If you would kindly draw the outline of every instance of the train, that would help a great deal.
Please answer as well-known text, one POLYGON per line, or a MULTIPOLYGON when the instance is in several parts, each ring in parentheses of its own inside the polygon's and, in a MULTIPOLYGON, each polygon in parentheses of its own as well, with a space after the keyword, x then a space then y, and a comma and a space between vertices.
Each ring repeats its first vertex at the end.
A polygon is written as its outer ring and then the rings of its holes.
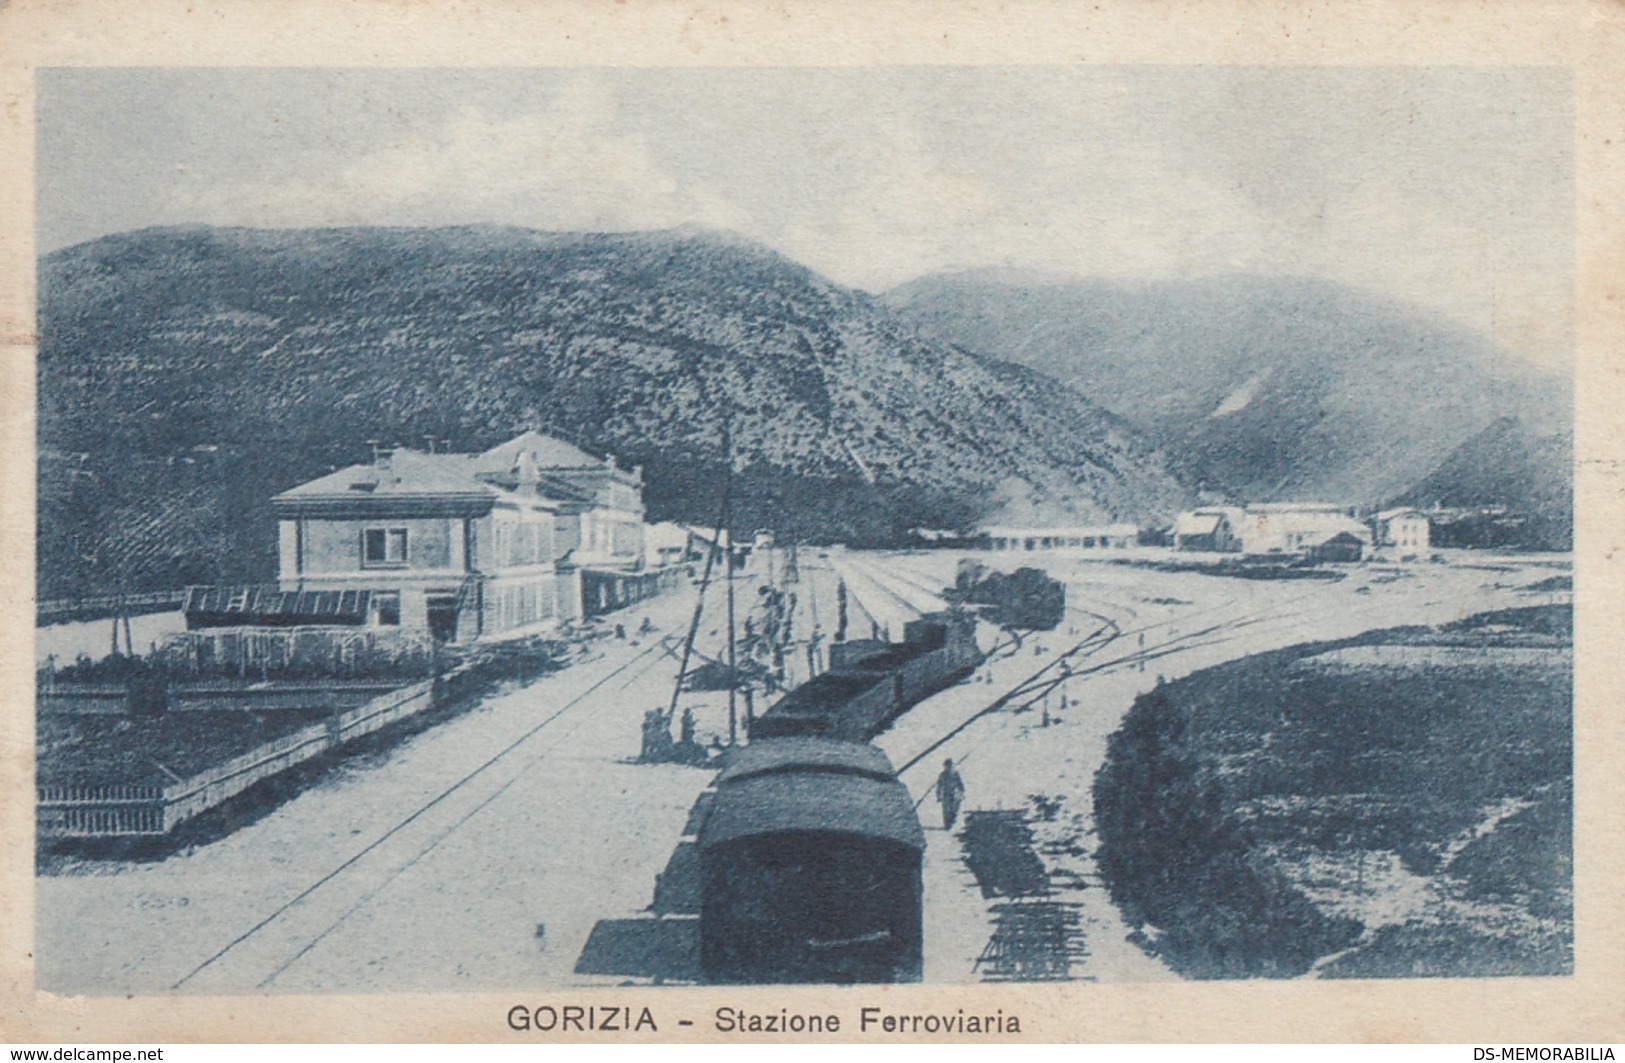
POLYGON ((873 641, 837 644, 831 654, 832 669, 789 693, 751 723, 749 744, 734 751, 706 797, 696 839, 700 868, 700 968, 706 982, 722 984, 919 982, 922 969, 922 860, 925 844, 914 801, 884 753, 869 740, 918 701, 964 678, 981 662, 973 617, 960 613, 931 614, 907 625, 900 645, 873 641))
POLYGON ((825 737, 866 742, 916 703, 970 675, 983 659, 975 638, 976 617, 964 611, 930 613, 905 625, 903 643, 855 639, 829 646, 830 669, 791 691, 750 724, 751 741, 787 737, 825 737))
POLYGON ((922 961, 921 864, 925 841, 911 797, 882 751, 871 744, 816 737, 789 737, 751 743, 721 772, 698 839, 701 882, 700 963, 706 982, 734 984, 832 983, 838 984, 919 981, 922 961))

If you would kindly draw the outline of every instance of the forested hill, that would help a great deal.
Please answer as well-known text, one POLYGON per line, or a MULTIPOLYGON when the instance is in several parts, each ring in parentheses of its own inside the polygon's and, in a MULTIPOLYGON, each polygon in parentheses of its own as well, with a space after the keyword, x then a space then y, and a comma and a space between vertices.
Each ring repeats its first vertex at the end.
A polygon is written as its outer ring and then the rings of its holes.
POLYGON ((278 491, 364 457, 368 438, 413 445, 429 434, 460 450, 487 447, 531 426, 646 468, 650 520, 715 521, 721 483, 723 426, 731 427, 738 467, 735 527, 815 540, 884 543, 912 526, 954 527, 982 520, 1142 520, 1169 515, 1191 496, 1144 436, 1063 384, 919 335, 876 299, 833 283, 776 253, 733 237, 696 230, 635 234, 553 234, 511 228, 255 230, 185 227, 115 235, 49 254, 40 264, 39 437, 39 595, 49 597, 273 576, 275 532, 267 500, 278 491))

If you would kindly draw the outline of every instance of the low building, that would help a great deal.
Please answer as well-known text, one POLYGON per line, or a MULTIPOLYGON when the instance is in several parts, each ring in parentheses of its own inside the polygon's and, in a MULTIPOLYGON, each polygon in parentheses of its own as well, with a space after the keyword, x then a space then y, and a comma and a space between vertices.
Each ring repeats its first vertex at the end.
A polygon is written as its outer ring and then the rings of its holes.
MULTIPOLYGON (((1371 529, 1353 516, 1350 507, 1326 503, 1270 503, 1248 506, 1245 510, 1241 535, 1242 552, 1249 555, 1282 554, 1312 556, 1318 548, 1345 534, 1360 543, 1362 553, 1371 546, 1373 539, 1371 529)), ((1346 554, 1350 551, 1345 543, 1333 553, 1346 554)))
POLYGON ((1360 561, 1370 543, 1348 531, 1341 531, 1330 537, 1309 547, 1305 552, 1307 557, 1319 562, 1350 563, 1360 561))
POLYGON ((977 531, 977 540, 986 548, 994 551, 1023 552, 1062 550, 1117 549, 1136 545, 1139 529, 1135 524, 1120 523, 1096 526, 1030 527, 986 527, 977 531))
POLYGON ((1422 552, 1431 548, 1431 524, 1427 515, 1420 510, 1409 508, 1397 508, 1378 512, 1374 522, 1376 543, 1381 546, 1392 547, 1402 552, 1422 552))
POLYGON ((664 567, 678 566, 694 558, 700 551, 691 552, 692 533, 687 527, 673 522, 665 522, 647 526, 645 533, 646 558, 650 565, 664 567))
POLYGON ((468 641, 555 619, 573 619, 617 604, 630 576, 646 568, 641 470, 622 468, 613 457, 600 460, 563 441, 529 432, 480 454, 425 453, 406 449, 378 450, 372 463, 345 468, 276 495, 272 505, 280 525, 279 583, 284 592, 366 590, 370 623, 426 630, 443 641, 468 641))
POLYGON ((728 530, 688 525, 682 525, 688 536, 687 556, 690 561, 704 562, 708 554, 713 556, 713 563, 722 561, 725 554, 730 557, 735 568, 740 568, 744 557, 748 555, 748 546, 734 544, 728 530))
POLYGON ((1205 507, 1177 515, 1173 530, 1173 544, 1176 549, 1187 551, 1235 552, 1242 549, 1242 530, 1244 523, 1244 513, 1239 507, 1205 507))

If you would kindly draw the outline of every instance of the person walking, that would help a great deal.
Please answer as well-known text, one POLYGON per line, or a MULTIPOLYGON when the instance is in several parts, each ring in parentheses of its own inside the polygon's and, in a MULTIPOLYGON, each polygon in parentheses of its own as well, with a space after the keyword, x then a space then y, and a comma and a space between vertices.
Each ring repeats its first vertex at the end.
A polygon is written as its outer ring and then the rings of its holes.
POLYGON ((951 830, 955 823, 965 795, 965 785, 951 758, 947 759, 935 783, 936 797, 941 807, 944 831, 951 830))

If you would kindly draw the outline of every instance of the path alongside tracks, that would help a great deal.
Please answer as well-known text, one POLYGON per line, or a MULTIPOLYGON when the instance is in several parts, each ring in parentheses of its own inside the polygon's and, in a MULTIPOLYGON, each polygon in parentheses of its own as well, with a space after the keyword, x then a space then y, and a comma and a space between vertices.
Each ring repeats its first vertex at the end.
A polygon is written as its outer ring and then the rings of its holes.
MULTIPOLYGON (((677 663, 653 644, 604 640, 597 658, 500 696, 371 760, 351 762, 286 804, 219 842, 148 865, 94 866, 37 880, 39 986, 57 992, 437 991, 579 984, 572 967, 595 921, 642 911, 708 771, 633 765, 644 710, 668 702, 677 663)), ((917 706, 878 739, 915 795, 928 828, 938 820, 930 788, 944 756, 960 762, 969 788, 966 810, 1020 810, 1038 796, 1059 810, 1046 831, 1070 831, 1079 855, 1043 855, 1059 876, 1053 900, 1077 919, 1083 948, 1069 972, 1073 978, 1144 981, 1173 977, 1134 943, 1094 873, 1089 821, 1092 784, 1109 736, 1135 697, 1158 681, 1260 650, 1405 623, 1435 623, 1523 601, 1514 588, 1540 574, 1419 565, 1392 583, 1373 584, 1372 570, 1354 569, 1343 582, 1252 582, 1052 558, 1053 573, 1067 580, 1070 611, 1061 629, 1004 645, 972 679, 917 706)), ((960 839, 930 828, 925 863, 926 981, 965 982, 994 976, 989 959, 1007 928, 968 872, 960 839)), ((955 555, 902 553, 804 561, 796 624, 833 634, 836 568, 848 582, 854 637, 869 609, 901 621, 936 607, 931 589, 952 582, 955 555)), ((629 630, 646 613, 671 638, 684 631, 694 598, 691 589, 627 611, 629 630)), ((702 735, 725 733, 724 694, 695 697, 702 735)), ((721 655, 721 599, 713 590, 701 628, 702 652, 721 655)), ((1000 638, 984 628, 984 648, 1000 638)))
MULTIPOLYGON (((40 987, 75 992, 245 992, 294 989, 429 990, 566 983, 594 916, 604 904, 646 904, 648 885, 709 773, 689 768, 635 766, 643 711, 667 701, 676 666, 651 640, 640 645, 608 639, 596 642, 598 657, 502 695, 404 743, 377 762, 348 764, 288 803, 218 843, 153 864, 83 870, 118 872, 48 876, 38 882, 40 987)), ((693 597, 681 592, 627 612, 652 616, 661 633, 679 632, 693 597)))

